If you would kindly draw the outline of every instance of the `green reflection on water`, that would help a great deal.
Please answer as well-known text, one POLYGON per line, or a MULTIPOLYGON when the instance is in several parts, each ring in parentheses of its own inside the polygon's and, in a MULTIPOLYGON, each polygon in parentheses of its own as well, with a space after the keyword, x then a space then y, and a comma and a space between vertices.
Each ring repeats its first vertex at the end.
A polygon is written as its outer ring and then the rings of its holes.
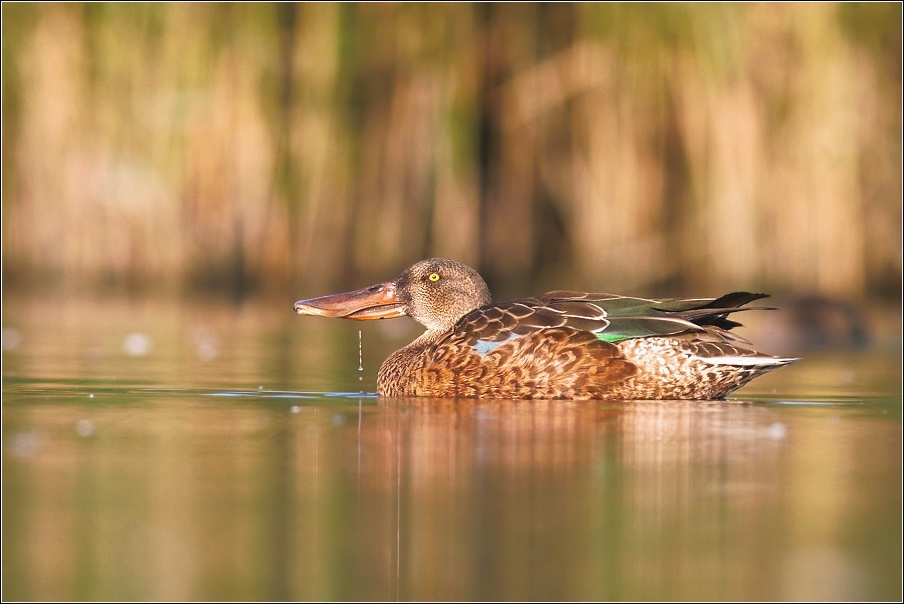
POLYGON ((357 381, 357 325, 341 322, 295 322, 258 308, 192 316, 193 309, 154 307, 131 312, 77 313, 53 326, 28 318, 28 309, 5 315, 21 333, 21 343, 3 356, 3 599, 628 599, 898 599, 901 594, 901 438, 900 354, 817 355, 754 383, 742 400, 717 403, 639 402, 380 400, 370 394, 379 357, 399 344, 388 333, 364 332, 365 380, 357 381), (147 333, 154 344, 143 357, 128 356, 120 342, 133 332, 147 333), (219 348, 216 357, 204 356, 192 336, 201 320, 219 348))

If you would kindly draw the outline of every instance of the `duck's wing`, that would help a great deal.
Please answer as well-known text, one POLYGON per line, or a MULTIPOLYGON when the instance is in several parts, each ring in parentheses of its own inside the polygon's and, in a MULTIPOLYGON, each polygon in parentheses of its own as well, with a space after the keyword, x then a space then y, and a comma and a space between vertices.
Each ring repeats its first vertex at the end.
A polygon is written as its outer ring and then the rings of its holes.
POLYGON ((490 304, 465 315, 447 335, 435 343, 428 352, 426 365, 432 387, 459 396, 481 396, 506 398, 599 398, 606 388, 637 373, 637 367, 626 359, 618 347, 599 338, 593 330, 606 326, 605 319, 594 316, 577 317, 566 314, 564 306, 554 309, 530 300, 513 303, 490 304))
POLYGON ((747 303, 764 298, 769 295, 744 292, 735 292, 716 298, 672 299, 649 299, 608 294, 560 291, 554 291, 535 298, 542 307, 574 320, 574 326, 587 329, 585 319, 591 318, 600 324, 591 330, 601 339, 612 342, 633 338, 656 336, 667 336, 690 332, 705 333, 723 340, 747 342, 728 331, 742 324, 727 318, 733 312, 759 309, 763 307, 739 308, 747 303))
POLYGON ((741 338, 727 332, 740 324, 727 318, 730 313, 752 309, 738 307, 768 295, 737 292, 716 298, 676 299, 662 300, 583 292, 556 291, 515 302, 490 304, 475 310, 460 319, 449 335, 462 338, 480 352, 485 353, 502 343, 514 338, 550 329, 566 327, 593 334, 599 339, 610 343, 632 338, 675 335, 690 332, 705 333, 723 340, 746 342, 741 338))

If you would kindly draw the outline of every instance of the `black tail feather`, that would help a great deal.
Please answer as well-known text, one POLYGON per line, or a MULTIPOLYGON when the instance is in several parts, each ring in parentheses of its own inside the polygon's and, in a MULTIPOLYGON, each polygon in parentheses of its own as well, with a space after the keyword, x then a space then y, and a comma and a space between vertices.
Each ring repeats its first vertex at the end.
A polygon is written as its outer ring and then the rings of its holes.
POLYGON ((730 313, 752 310, 774 310, 774 308, 760 307, 738 308, 753 301, 769 297, 769 294, 741 292, 732 292, 699 307, 676 312, 682 318, 700 326, 714 326, 726 330, 730 330, 743 324, 727 318, 730 313))
POLYGON ((704 309, 708 308, 715 309, 727 309, 740 307, 753 301, 769 297, 770 294, 741 292, 732 292, 716 299, 699 309, 704 309))

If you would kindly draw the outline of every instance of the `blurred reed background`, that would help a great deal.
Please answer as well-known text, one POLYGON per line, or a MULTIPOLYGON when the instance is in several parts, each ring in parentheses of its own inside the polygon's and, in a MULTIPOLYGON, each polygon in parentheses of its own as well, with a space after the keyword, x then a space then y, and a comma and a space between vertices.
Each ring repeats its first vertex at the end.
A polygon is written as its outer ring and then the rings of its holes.
POLYGON ((2 8, 2 217, 3 287, 107 291, 227 291, 297 299, 386 279, 420 258, 446 255, 477 267, 499 295, 533 293, 544 287, 707 295, 735 288, 897 301, 901 294, 901 4, 395 4, 3 4, 2 8))

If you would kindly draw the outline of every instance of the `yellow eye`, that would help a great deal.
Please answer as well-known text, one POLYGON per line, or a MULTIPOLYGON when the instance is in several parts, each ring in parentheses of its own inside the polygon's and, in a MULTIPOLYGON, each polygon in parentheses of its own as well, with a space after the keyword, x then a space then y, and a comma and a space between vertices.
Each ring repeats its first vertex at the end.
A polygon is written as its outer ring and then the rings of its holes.
POLYGON ((428 277, 430 281, 435 282, 439 280, 440 278, 439 274, 435 273, 431 273, 428 277))

